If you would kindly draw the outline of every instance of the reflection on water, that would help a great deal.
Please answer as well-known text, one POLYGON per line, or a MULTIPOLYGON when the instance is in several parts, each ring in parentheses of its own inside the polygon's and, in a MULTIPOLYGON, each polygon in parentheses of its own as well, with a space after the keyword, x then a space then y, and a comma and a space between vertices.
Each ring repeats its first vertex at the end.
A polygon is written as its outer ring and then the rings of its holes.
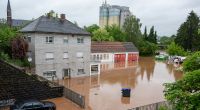
POLYGON ((106 69, 100 73, 102 74, 96 76, 80 78, 68 79, 60 81, 60 83, 69 88, 85 96, 86 100, 87 110, 120 110, 129 109, 138 106, 145 105, 165 100, 164 99, 163 92, 164 87, 162 85, 167 82, 173 82, 178 79, 182 78, 182 73, 175 70, 173 65, 168 65, 167 63, 154 61, 154 59, 150 57, 146 57, 144 58, 140 58, 139 62, 136 62, 124 64, 125 63, 117 64, 113 64, 109 70, 109 65, 101 67, 106 69), (131 98, 126 98, 122 97, 121 90, 123 88, 131 88, 131 98))
POLYGON ((149 79, 153 76, 154 72, 155 64, 155 60, 153 58, 143 57, 145 58, 141 58, 139 62, 139 65, 138 72, 141 76, 142 80, 145 74, 146 74, 146 76, 149 82, 151 80, 149 79))

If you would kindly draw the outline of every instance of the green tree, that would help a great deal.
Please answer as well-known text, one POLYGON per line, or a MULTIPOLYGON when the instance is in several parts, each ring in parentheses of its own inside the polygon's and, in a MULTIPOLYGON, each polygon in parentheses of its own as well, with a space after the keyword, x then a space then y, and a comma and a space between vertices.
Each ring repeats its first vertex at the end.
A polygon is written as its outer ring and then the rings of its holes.
POLYGON ((0 51, 4 52, 5 53, 10 55, 11 57, 11 48, 10 44, 12 39, 15 38, 16 34, 17 36, 17 30, 13 28, 11 28, 4 24, 0 24, 0 51))
POLYGON ((152 43, 156 43, 156 39, 154 38, 158 35, 155 36, 154 26, 152 26, 150 30, 150 32, 148 36, 147 41, 151 42, 152 43))
POLYGON ((111 25, 113 26, 106 26, 105 28, 111 37, 112 35, 115 41, 120 41, 122 42, 125 41, 126 35, 125 33, 121 31, 120 27, 116 25, 111 25))
POLYGON ((180 80, 173 83, 168 83, 164 84, 165 88, 164 93, 166 99, 171 103, 172 103, 176 110, 199 110, 200 106, 200 70, 195 70, 195 71, 187 73, 184 75, 183 79, 180 80))
POLYGON ((157 31, 155 31, 154 36, 154 43, 157 44, 157 39, 158 35, 157 37, 157 31))
POLYGON ((138 48, 139 48, 140 55, 145 56, 147 56, 154 55, 157 48, 157 46, 153 43, 147 42, 149 41, 141 41, 139 44, 138 48))
POLYGON ((196 52, 192 55, 187 57, 183 64, 183 70, 186 71, 191 71, 195 70, 200 69, 200 51, 199 51, 197 52, 196 52))
POLYGON ((167 47, 167 53, 170 55, 175 56, 173 55, 185 56, 186 54, 186 53, 182 47, 178 45, 173 42, 167 47))
POLYGON ((90 32, 92 37, 93 37, 93 32, 99 29, 100 27, 98 25, 94 24, 89 26, 88 27, 84 26, 84 29, 89 32, 90 32))
POLYGON ((101 29, 101 28, 97 30, 92 33, 93 35, 92 40, 95 41, 114 41, 114 38, 111 36, 109 34, 105 29, 101 29))
POLYGON ((169 45, 174 41, 172 37, 171 37, 164 36, 160 38, 160 44, 163 45, 169 45))
POLYGON ((148 40, 147 27, 145 26, 144 34, 143 35, 145 40, 148 40))
POLYGON ((126 18, 123 26, 123 31, 125 32, 126 36, 126 41, 131 42, 133 42, 138 48, 139 43, 142 38, 142 34, 140 29, 142 25, 140 22, 140 20, 134 16, 130 16, 126 18))
POLYGON ((193 51, 200 50, 200 35, 198 33, 199 26, 200 22, 200 20, 196 13, 193 12, 195 11, 191 11, 188 16, 186 22, 182 23, 178 30, 176 39, 175 40, 176 43, 181 46, 186 50, 193 51))

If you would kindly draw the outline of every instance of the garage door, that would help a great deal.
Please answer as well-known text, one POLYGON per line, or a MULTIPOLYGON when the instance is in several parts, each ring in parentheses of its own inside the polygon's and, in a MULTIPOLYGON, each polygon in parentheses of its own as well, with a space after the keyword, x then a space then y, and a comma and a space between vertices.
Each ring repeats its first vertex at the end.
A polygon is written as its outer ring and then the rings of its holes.
POLYGON ((128 61, 137 61, 138 58, 138 54, 135 54, 131 53, 133 54, 128 54, 128 61))
POLYGON ((125 54, 115 54, 115 60, 113 61, 118 62, 125 62, 126 56, 125 54))

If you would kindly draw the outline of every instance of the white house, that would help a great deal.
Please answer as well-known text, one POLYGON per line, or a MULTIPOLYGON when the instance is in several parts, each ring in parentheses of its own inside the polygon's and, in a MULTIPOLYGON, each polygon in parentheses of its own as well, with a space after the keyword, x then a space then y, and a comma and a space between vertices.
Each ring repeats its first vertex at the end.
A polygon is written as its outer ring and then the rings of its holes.
POLYGON ((63 14, 62 13, 60 18, 48 16, 42 16, 32 22, 20 30, 24 34, 25 38, 29 41, 29 47, 30 55, 34 61, 32 62, 35 66, 35 73, 46 78, 51 79, 56 78, 60 79, 74 77, 87 76, 91 75, 90 59, 91 47, 91 38, 89 33, 82 29, 77 26, 71 22, 65 19, 65 15, 63 14))

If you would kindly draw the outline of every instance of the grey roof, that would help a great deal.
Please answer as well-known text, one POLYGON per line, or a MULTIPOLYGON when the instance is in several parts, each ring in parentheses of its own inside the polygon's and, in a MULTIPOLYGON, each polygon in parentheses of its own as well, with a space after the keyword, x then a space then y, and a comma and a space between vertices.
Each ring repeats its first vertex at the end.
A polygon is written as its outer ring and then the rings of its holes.
POLYGON ((16 19, 12 19, 12 26, 15 27, 22 27, 29 23, 30 22, 32 21, 28 20, 24 20, 16 19))
POLYGON ((126 48, 126 52, 139 52, 136 46, 131 42, 122 42, 123 46, 126 48))
POLYGON ((77 26, 71 22, 65 19, 62 23, 60 19, 61 18, 50 17, 50 18, 46 16, 42 16, 40 17, 29 24, 20 30, 21 32, 26 33, 38 32, 39 33, 51 33, 66 34, 85 35, 89 35, 91 34, 77 26))

